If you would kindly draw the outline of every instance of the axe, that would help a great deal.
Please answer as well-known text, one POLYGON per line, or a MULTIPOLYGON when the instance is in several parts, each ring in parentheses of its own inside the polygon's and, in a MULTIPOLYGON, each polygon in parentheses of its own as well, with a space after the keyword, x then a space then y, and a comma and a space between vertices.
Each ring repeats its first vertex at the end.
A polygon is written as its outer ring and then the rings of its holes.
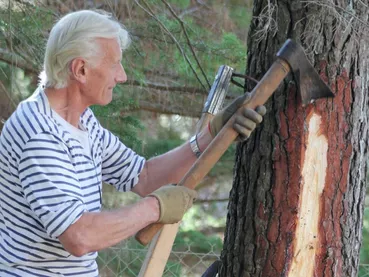
MULTIPOLYGON (((319 98, 334 97, 334 95, 329 87, 323 82, 318 74, 308 60, 301 46, 293 41, 288 39, 277 53, 277 59, 263 77, 262 79, 250 93, 250 98, 244 102, 244 106, 254 109, 258 106, 264 104, 274 92, 290 71, 294 76, 303 105, 306 105, 319 98)), ((183 185, 193 189, 207 174, 239 134, 232 128, 236 116, 232 116, 231 118, 213 140, 179 183, 178 185, 183 185)), ((153 236, 162 228, 163 224, 157 223, 148 226, 143 229, 136 235, 136 239, 141 243, 145 245, 150 242, 153 236)))
POLYGON ((219 68, 212 86, 209 93, 202 112, 202 115, 197 125, 196 133, 199 133, 201 129, 205 126, 216 113, 222 108, 225 97, 227 93, 228 89, 233 73, 233 68, 226 65, 219 66, 219 68))

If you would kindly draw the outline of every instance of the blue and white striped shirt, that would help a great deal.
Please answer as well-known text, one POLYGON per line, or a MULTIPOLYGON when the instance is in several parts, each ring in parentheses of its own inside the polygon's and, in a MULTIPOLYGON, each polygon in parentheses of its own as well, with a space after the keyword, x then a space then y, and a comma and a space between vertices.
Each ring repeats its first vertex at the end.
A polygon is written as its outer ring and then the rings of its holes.
POLYGON ((50 107, 46 96, 40 87, 32 97, 22 102, 4 126, 0 138, 0 276, 43 276, 48 277, 59 276, 99 276, 96 261, 97 252, 90 253, 80 257, 76 257, 65 251, 58 238, 68 227, 79 219, 84 212, 98 212, 101 208, 101 183, 105 182, 115 186, 118 191, 128 191, 136 184, 145 162, 144 158, 138 155, 119 141, 119 139, 101 126, 89 108, 80 117, 80 128, 88 134, 89 146, 84 145, 59 122, 55 112, 50 107))

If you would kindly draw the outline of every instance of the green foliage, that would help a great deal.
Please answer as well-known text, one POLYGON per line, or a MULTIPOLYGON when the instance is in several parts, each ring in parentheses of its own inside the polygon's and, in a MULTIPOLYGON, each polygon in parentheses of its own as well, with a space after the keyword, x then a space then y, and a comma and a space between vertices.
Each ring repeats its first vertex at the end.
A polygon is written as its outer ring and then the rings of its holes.
POLYGON ((151 139, 147 141, 145 148, 142 154, 147 158, 149 158, 163 154, 169 151, 182 144, 184 140, 176 139, 171 139, 167 140, 159 139, 157 140, 151 139))
POLYGON ((99 119, 101 123, 104 127, 108 129, 121 139, 127 146, 136 150, 141 148, 142 144, 141 140, 138 136, 138 132, 144 129, 141 121, 138 117, 128 113, 124 113, 124 109, 125 110, 137 107, 137 103, 134 102, 133 99, 124 93, 122 87, 118 86, 114 89, 114 100, 109 104, 105 106, 95 106, 91 107, 94 113, 99 119))
MULTIPOLYGON (((245 59, 246 47, 244 42, 233 33, 227 31, 222 29, 215 29, 211 27, 212 21, 215 23, 219 19, 215 17, 208 20, 202 21, 196 16, 198 14, 186 13, 181 17, 181 22, 170 13, 165 5, 159 1, 149 1, 149 9, 155 13, 155 18, 149 16, 145 21, 136 21, 130 26, 133 37, 133 43, 131 48, 125 56, 130 61, 126 64, 130 64, 126 72, 131 73, 129 68, 133 64, 134 70, 143 72, 146 69, 154 69, 163 72, 169 72, 179 77, 176 81, 178 85, 196 86, 200 86, 195 74, 199 77, 202 83, 206 84, 205 80, 190 48, 195 52, 201 66, 204 71, 207 78, 210 82, 214 79, 214 74, 220 65, 225 64, 235 67, 239 71, 243 72, 245 68, 245 59), (160 24, 170 31, 171 35, 166 32, 160 24), (192 71, 187 60, 189 60, 195 72, 192 71), (189 46, 186 36, 186 32, 191 43, 189 46), (181 23, 183 23, 185 30, 182 29, 181 23), (172 36, 176 37, 174 41, 172 36)), ((190 4, 190 1, 182 1, 172 1, 169 3, 178 15, 190 4)), ((228 20, 235 21, 232 18, 228 20)))
POLYGON ((190 0, 171 0, 167 2, 171 5, 177 6, 176 7, 179 9, 184 9, 188 8, 191 2, 190 0))
POLYGON ((220 253, 223 244, 221 239, 217 236, 213 235, 207 235, 195 230, 191 230, 186 232, 179 232, 175 240, 173 251, 184 251, 189 250, 196 253, 220 253))
POLYGON ((104 250, 99 252, 99 255, 97 261, 99 268, 103 272, 106 267, 106 263, 108 262, 107 268, 109 268, 109 274, 114 271, 114 276, 134 277, 139 275, 138 274, 142 265, 142 261, 144 260, 146 252, 141 244, 134 240, 127 240, 122 247, 118 246, 104 250), (138 251, 129 251, 133 249, 138 251), (129 267, 126 265, 129 264, 129 267))
POLYGON ((234 24, 236 25, 235 30, 237 30, 236 33, 240 32, 245 32, 250 23, 252 15, 252 7, 245 5, 244 1, 242 1, 236 6, 235 4, 234 8, 230 9, 230 16, 233 20, 234 24))
POLYGON ((37 69, 42 63, 43 54, 46 40, 44 35, 46 30, 50 28, 55 20, 55 16, 51 10, 36 6, 24 6, 20 5, 15 7, 14 7, 12 11, 8 9, 0 9, 0 46, 3 48, 8 47, 30 63, 30 66, 36 66, 37 69))

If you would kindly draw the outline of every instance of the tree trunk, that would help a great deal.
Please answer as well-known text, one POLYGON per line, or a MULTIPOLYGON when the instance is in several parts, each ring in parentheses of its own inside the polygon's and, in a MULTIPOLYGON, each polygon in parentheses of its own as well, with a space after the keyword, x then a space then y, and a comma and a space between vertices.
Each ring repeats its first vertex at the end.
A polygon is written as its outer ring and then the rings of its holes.
POLYGON ((274 61, 276 53, 287 38, 292 38, 303 46, 309 59, 324 80, 328 83, 335 95, 335 99, 321 99, 303 108, 291 75, 286 79, 267 104, 268 113, 264 118, 264 122, 247 142, 237 147, 234 183, 231 191, 224 246, 221 256, 220 276, 274 276, 303 277, 357 276, 358 271, 366 180, 368 152, 368 110, 369 104, 368 89, 369 85, 368 56, 368 1, 303 1, 293 0, 277 1, 255 0, 248 47, 248 75, 260 79, 274 61))

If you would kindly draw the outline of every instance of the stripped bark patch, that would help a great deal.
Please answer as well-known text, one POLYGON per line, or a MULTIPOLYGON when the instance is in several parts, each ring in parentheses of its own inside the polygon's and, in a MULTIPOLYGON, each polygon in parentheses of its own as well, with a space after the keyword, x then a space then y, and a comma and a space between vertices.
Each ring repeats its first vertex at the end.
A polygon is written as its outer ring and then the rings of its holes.
POLYGON ((289 277, 314 276, 315 260, 319 241, 318 234, 318 229, 320 217, 320 198, 324 188, 327 166, 327 158, 328 142, 326 137, 320 132, 321 118, 318 114, 312 113, 308 121, 308 131, 306 149, 303 162, 302 173, 302 190, 300 196, 299 210, 294 241, 294 255, 292 259, 290 270, 288 275, 289 277))

